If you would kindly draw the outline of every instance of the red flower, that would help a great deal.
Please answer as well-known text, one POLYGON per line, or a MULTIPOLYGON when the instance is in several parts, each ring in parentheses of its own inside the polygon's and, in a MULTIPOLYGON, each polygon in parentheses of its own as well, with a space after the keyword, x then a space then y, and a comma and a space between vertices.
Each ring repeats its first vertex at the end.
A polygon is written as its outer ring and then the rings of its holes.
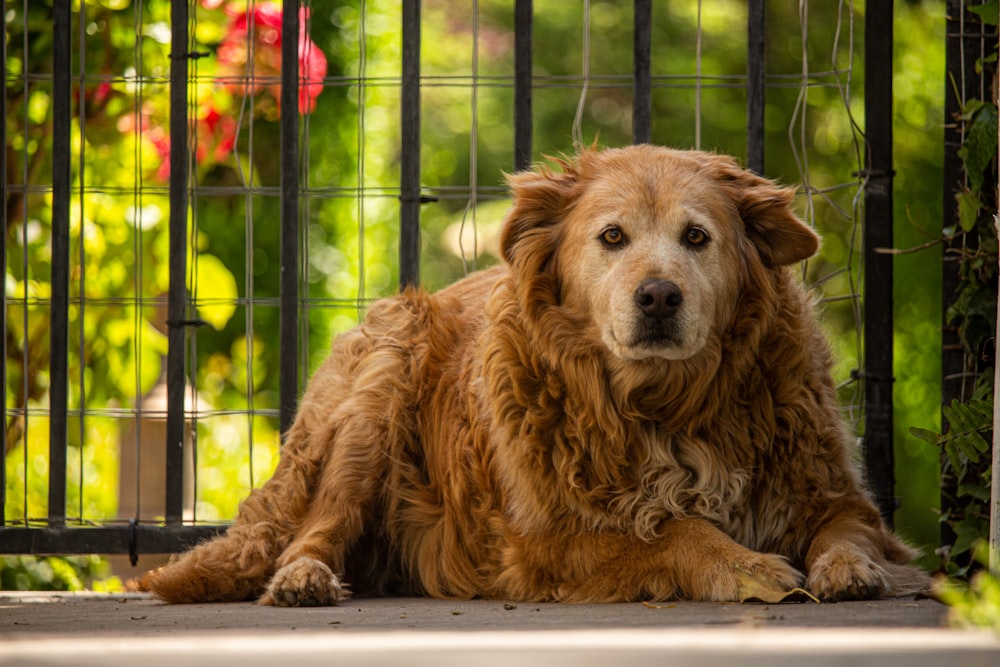
POLYGON ((144 108, 140 114, 139 127, 135 127, 134 117, 131 113, 123 115, 118 121, 118 129, 123 132, 130 131, 134 132, 138 130, 144 138, 152 144, 155 151, 160 160, 156 173, 156 178, 161 181, 168 181, 170 173, 170 138, 167 132, 153 121, 149 110, 144 108))
POLYGON ((202 115, 198 118, 197 127, 198 149, 195 160, 202 163, 210 151, 213 162, 223 162, 232 151, 236 143, 237 125, 236 120, 228 115, 221 114, 211 101, 202 110, 202 115))
MULTIPOLYGON (((273 2, 265 2, 253 6, 251 10, 234 14, 231 19, 226 36, 218 50, 218 57, 223 84, 231 90, 238 93, 266 90, 280 103, 281 46, 282 42, 282 8, 273 2), (247 63, 252 48, 253 61, 248 72, 247 63)), ((306 24, 309 14, 308 8, 301 8, 298 40, 299 74, 300 81, 298 106, 300 113, 310 113, 315 109, 316 99, 323 90, 323 80, 327 72, 327 61, 324 53, 309 37, 306 31, 306 24)))

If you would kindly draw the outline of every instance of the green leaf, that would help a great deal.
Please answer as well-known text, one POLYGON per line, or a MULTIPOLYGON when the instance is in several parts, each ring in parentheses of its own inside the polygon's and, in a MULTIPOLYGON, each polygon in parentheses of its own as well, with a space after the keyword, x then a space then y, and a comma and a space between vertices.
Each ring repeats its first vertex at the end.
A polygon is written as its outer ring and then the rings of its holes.
POLYGON ((958 450, 953 441, 946 441, 944 445, 945 452, 949 462, 954 470, 960 470, 962 466, 962 459, 958 450))
MULTIPOLYGON (((987 104, 978 98, 971 98, 964 103, 962 110, 961 119, 967 122, 971 120, 980 109, 984 107, 987 104)), ((959 149, 960 152, 963 149, 959 149)))
POLYGON ((979 16, 983 24, 995 26, 998 25, 998 4, 998 0, 989 0, 982 5, 966 6, 970 12, 979 16))
POLYGON ((977 192, 969 191, 964 191, 956 195, 956 199, 958 204, 959 222, 962 229, 967 232, 971 231, 975 225, 982 205, 977 192))
POLYGON ((961 425, 962 431, 970 433, 988 429, 992 423, 992 415, 986 415, 981 412, 973 411, 969 405, 957 401, 953 401, 950 412, 952 417, 948 419, 958 419, 961 425))
POLYGON ((980 481, 976 481, 979 483, 973 484, 958 484, 958 492, 959 496, 966 496, 985 503, 990 502, 991 493, 989 488, 980 481))
POLYGON ((982 417, 984 421, 981 423, 992 425, 993 413, 993 405, 991 401, 976 399, 968 402, 968 407, 982 417))
POLYGON ((969 189, 978 195, 983 185, 983 173, 987 167, 991 165, 997 154, 998 130, 998 122, 997 107, 991 104, 985 104, 976 112, 969 125, 963 149, 960 153, 964 163, 969 181, 969 189))
POLYGON ((190 287, 194 295, 199 316, 217 330, 222 330, 236 311, 236 302, 239 295, 236 281, 232 274, 218 257, 207 254, 199 254, 197 258, 197 271, 194 285, 190 287))
POLYGON ((967 517, 962 520, 951 524, 956 535, 956 539, 952 546, 951 553, 952 557, 961 554, 970 550, 974 544, 984 537, 985 532, 983 522, 973 517, 967 517))
POLYGON ((910 427, 910 434, 932 445, 940 445, 943 436, 940 434, 930 430, 917 427, 910 427))
POLYGON ((979 448, 974 441, 977 436, 981 440, 983 439, 977 433, 966 433, 954 439, 955 445, 967 459, 973 463, 979 463, 979 448))

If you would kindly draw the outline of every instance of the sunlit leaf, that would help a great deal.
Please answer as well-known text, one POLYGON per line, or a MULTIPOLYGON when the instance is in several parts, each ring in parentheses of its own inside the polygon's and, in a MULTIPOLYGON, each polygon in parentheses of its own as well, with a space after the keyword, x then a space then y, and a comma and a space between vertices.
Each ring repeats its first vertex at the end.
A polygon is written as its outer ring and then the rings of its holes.
POLYGON ((199 316, 217 330, 222 330, 236 311, 236 301, 239 295, 236 279, 219 258, 208 254, 199 254, 197 258, 197 267, 194 285, 189 287, 194 294, 199 316))

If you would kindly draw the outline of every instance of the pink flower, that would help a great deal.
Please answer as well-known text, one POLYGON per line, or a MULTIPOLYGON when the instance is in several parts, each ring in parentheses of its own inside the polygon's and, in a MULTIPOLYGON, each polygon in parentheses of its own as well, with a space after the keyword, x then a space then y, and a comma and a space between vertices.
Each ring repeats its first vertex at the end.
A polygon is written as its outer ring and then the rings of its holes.
MULTIPOLYGON (((224 85, 236 93, 268 91, 280 105, 281 46, 282 42, 282 8, 271 1, 255 5, 249 12, 239 12, 232 15, 226 36, 218 50, 218 58, 224 85), (251 48, 253 53, 252 72, 247 72, 247 62, 251 48), (253 74, 249 84, 244 81, 249 74, 253 74)), ((306 31, 306 22, 309 16, 308 8, 301 8, 298 40, 299 74, 300 81, 298 105, 300 113, 310 113, 315 109, 316 99, 323 90, 323 80, 327 72, 327 60, 324 53, 309 37, 306 31)))
MULTIPOLYGON (((141 115, 139 130, 144 138, 152 144, 160 160, 159 165, 155 173, 157 180, 164 182, 168 180, 170 175, 170 137, 164 128, 156 124, 151 118, 148 110, 144 109, 141 115)), ((135 130, 131 115, 124 115, 119 123, 119 130, 129 129, 135 130)))

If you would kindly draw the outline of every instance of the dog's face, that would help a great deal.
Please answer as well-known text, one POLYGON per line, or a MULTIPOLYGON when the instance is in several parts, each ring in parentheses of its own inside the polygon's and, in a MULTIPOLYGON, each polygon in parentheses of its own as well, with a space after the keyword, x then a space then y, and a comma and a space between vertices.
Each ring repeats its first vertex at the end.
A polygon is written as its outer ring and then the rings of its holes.
POLYGON ((702 348, 713 326, 725 316, 723 305, 733 303, 737 286, 735 272, 725 270, 738 262, 732 227, 725 218, 734 215, 734 207, 719 206, 702 180, 675 168, 674 160, 644 164, 618 160, 597 171, 564 221, 564 235, 557 253, 557 264, 561 267, 563 302, 568 308, 587 312, 608 349, 619 358, 633 360, 654 357, 681 359, 692 356, 702 348))
POLYGON ((712 333, 719 334, 731 323, 750 264, 771 268, 805 259, 815 252, 819 239, 789 210, 790 192, 738 168, 731 160, 719 156, 645 146, 600 152, 586 151, 573 162, 563 163, 563 173, 540 172, 512 176, 516 204, 507 220, 502 240, 503 254, 522 278, 537 275, 556 295, 551 302, 620 360, 635 361, 651 358, 687 359, 701 351, 712 333))

